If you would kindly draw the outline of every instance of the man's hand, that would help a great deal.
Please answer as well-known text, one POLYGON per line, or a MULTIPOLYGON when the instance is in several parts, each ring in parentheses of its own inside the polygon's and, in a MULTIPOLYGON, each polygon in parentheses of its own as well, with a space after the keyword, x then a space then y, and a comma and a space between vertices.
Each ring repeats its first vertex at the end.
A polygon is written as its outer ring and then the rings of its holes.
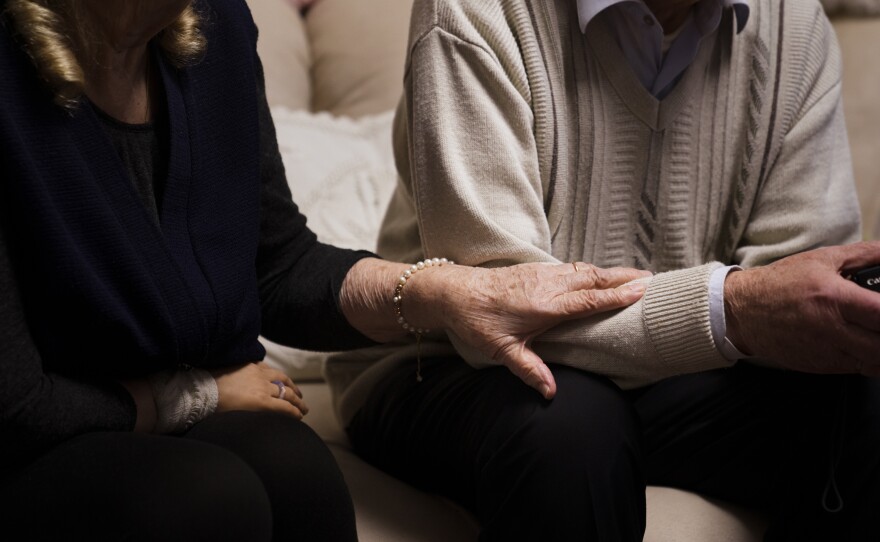
POLYGON ((859 373, 870 376, 880 376, 880 293, 869 291, 844 278, 846 274, 880 263, 880 241, 817 249, 788 257, 765 267, 730 273, 725 284, 725 305, 729 338, 741 351, 779 364, 788 369, 812 373, 859 373))

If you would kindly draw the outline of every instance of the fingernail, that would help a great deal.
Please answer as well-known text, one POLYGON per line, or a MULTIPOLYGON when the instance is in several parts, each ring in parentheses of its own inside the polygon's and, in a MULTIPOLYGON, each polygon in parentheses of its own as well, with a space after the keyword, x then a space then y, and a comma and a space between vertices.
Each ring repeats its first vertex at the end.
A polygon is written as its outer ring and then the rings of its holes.
POLYGON ((639 282, 635 282, 627 285, 627 289, 631 292, 641 294, 645 292, 647 287, 644 283, 639 282))
POLYGON ((547 383, 542 383, 539 387, 539 392, 542 396, 546 398, 550 392, 550 387, 547 383))
POLYGON ((651 277, 653 276, 653 272, 645 270, 644 270, 640 272, 640 273, 642 277, 651 277))

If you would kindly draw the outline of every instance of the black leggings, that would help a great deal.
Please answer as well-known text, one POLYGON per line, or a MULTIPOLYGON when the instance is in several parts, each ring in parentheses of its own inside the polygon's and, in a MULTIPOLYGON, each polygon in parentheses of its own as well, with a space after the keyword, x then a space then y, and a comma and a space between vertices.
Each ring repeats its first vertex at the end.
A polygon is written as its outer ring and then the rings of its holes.
POLYGON ((0 486, 0 502, 5 532, 24 532, 27 540, 135 540, 228 541, 311 540, 343 541, 356 540, 353 506, 345 482, 328 448, 308 426, 291 418, 271 413, 231 412, 211 416, 181 437, 171 437, 108 432, 85 434, 56 447, 0 486))
POLYGON ((415 382, 414 363, 401 367, 382 383, 347 428, 357 451, 370 462, 420 488, 450 497, 472 511, 482 524, 481 540, 640 541, 645 529, 645 484, 678 487, 765 511, 772 522, 766 540, 819 541, 880 540, 880 526, 876 519, 880 504, 880 381, 857 377, 828 377, 788 373, 741 365, 736 368, 674 378, 645 389, 624 393, 607 379, 565 367, 550 365, 559 387, 555 399, 547 402, 501 367, 474 371, 458 359, 422 361, 423 383, 415 382), (835 514, 825 510, 837 506, 835 487, 843 499, 843 509, 835 514))

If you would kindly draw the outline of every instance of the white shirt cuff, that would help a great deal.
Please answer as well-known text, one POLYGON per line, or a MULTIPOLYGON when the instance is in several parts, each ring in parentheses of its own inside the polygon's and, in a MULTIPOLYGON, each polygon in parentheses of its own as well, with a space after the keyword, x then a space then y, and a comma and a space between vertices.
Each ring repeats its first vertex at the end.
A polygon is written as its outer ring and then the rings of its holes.
POLYGON ((712 336, 716 348, 720 354, 730 361, 735 361, 749 357, 738 350, 727 337, 727 333, 724 300, 724 285, 728 274, 735 270, 743 270, 738 265, 717 268, 710 276, 709 292, 710 323, 712 336))

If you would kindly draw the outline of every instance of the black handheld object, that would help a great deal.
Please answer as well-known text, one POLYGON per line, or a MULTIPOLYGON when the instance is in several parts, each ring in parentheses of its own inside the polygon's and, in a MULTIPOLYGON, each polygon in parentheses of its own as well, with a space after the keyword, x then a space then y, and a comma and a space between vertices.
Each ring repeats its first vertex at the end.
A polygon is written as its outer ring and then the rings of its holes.
POLYGON ((852 274, 851 279, 852 280, 861 286, 874 291, 880 292, 880 266, 867 268, 852 274))

